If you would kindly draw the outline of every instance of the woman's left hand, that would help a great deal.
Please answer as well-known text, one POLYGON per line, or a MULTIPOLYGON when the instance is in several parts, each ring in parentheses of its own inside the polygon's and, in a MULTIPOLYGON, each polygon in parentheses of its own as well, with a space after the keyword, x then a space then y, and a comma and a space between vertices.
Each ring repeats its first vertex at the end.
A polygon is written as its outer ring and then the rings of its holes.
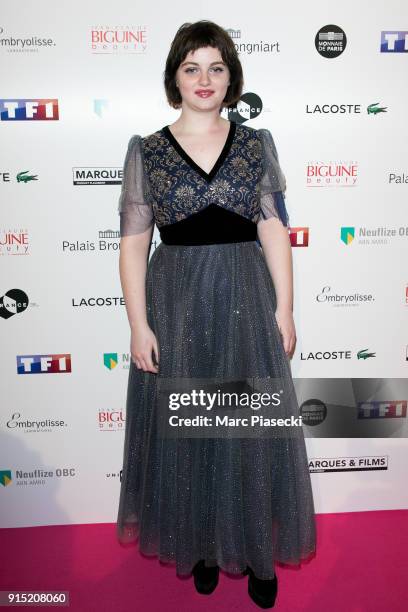
POLYGON ((277 309, 275 313, 275 317, 282 337, 283 346, 286 353, 289 358, 292 358, 297 340, 295 326, 292 312, 289 310, 284 310, 284 311, 277 309))

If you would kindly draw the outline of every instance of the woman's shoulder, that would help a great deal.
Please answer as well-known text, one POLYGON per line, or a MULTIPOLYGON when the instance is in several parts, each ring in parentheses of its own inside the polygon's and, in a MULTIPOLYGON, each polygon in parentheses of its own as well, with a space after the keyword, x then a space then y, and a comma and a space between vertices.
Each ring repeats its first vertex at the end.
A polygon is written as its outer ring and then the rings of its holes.
MULTIPOLYGON (((166 139, 162 128, 160 128, 145 135, 138 133, 132 135, 129 139, 129 148, 137 147, 141 147, 144 149, 155 148, 159 145, 166 143, 166 139)), ((257 128, 246 124, 237 122, 236 129, 239 134, 246 140, 252 138, 260 139, 265 142, 273 138, 269 129, 262 127, 257 128)))
POLYGON ((138 133, 129 136, 128 141, 128 151, 133 153, 134 155, 141 154, 149 150, 157 150, 158 147, 164 144, 165 141, 161 129, 160 129, 145 135, 138 133))
POLYGON ((140 141, 143 148, 147 150, 150 149, 156 150, 160 146, 161 146, 167 142, 163 133, 163 128, 160 128, 143 136, 140 136, 140 141))
POLYGON ((244 138, 245 140, 254 139, 262 143, 268 142, 273 137, 269 129, 262 127, 257 128, 252 126, 247 125, 243 123, 238 125, 238 129, 244 138))

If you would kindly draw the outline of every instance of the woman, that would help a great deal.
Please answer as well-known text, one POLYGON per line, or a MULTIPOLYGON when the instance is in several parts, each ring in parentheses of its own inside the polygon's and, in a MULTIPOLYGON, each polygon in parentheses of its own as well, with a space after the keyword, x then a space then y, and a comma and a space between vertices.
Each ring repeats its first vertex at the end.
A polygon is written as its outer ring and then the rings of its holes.
POLYGON ((280 381, 283 413, 294 417, 299 414, 289 363, 296 341, 292 310, 292 260, 284 195, 285 184, 271 132, 224 120, 220 115, 222 107, 233 107, 243 91, 242 69, 233 43, 226 31, 208 20, 181 26, 171 46, 163 79, 169 104, 182 110, 178 120, 147 136, 134 135, 129 142, 119 203, 121 238, 120 275, 131 331, 131 362, 128 382, 126 424, 117 532, 120 543, 138 540, 141 552, 175 564, 178 576, 193 573, 197 592, 209 594, 217 587, 220 566, 226 572, 248 574, 248 592, 255 603, 264 608, 274 606, 277 589, 274 562, 297 564, 315 550, 314 507, 303 432, 268 437, 243 433, 208 434, 204 425, 197 434, 163 434, 162 389, 183 389, 185 381, 211 381, 224 388, 232 381, 280 381), (161 242, 148 261, 154 223, 159 227, 161 242))

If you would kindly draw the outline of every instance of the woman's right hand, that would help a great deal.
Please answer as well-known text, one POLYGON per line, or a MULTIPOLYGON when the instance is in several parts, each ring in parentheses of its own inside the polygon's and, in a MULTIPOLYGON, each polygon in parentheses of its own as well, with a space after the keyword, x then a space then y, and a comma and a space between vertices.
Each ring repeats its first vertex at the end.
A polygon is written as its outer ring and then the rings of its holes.
POLYGON ((144 371, 149 371, 154 373, 158 373, 158 366, 155 366, 152 359, 152 351, 154 351, 156 363, 159 363, 159 352, 157 340, 155 335, 149 326, 146 326, 137 330, 131 330, 131 342, 130 347, 132 360, 133 360, 138 368, 144 371))

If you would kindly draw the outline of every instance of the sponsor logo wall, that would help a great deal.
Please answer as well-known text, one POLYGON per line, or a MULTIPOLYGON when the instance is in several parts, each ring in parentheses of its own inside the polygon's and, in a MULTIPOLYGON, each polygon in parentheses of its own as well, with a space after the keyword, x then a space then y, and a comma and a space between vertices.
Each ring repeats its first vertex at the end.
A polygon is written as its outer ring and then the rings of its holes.
MULTIPOLYGON (((0 207, 0 303, 2 400, 0 414, 0 527, 116 521, 125 423, 130 334, 119 276, 118 260, 120 249, 118 201, 128 140, 134 134, 146 135, 176 120, 179 114, 167 105, 162 80, 165 59, 174 34, 191 10, 188 4, 169 7, 164 19, 157 19, 157 8, 145 1, 136 6, 128 0, 117 6, 73 2, 72 8, 50 21, 55 6, 48 0, 24 7, 24 22, 15 5, 8 7, 0 22, 0 207)), ((289 230, 294 266, 294 313, 298 342, 291 366, 301 408, 317 513, 406 508, 408 357, 408 125, 406 119, 408 52, 408 10, 397 0, 375 4, 375 11, 357 11, 350 0, 344 0, 325 24, 327 5, 320 0, 311 6, 298 6, 295 20, 290 18, 290 7, 273 8, 265 4, 262 15, 239 3, 234 18, 228 8, 209 5, 207 17, 225 26, 236 46, 244 69, 245 85, 240 102, 222 116, 255 128, 266 127, 272 131, 288 186, 286 201, 292 225, 289 230)), ((161 241, 155 228, 150 256, 161 241)))

